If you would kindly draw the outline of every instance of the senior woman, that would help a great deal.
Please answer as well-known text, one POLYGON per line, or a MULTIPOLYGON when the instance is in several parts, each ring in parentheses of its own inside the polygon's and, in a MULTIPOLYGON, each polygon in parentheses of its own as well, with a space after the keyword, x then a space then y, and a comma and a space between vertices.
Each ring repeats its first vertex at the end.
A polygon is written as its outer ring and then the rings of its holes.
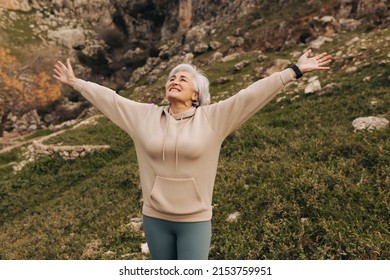
POLYGON ((257 81, 228 99, 210 105, 209 80, 192 65, 180 64, 170 72, 165 88, 169 106, 161 107, 153 104, 139 103, 120 96, 112 90, 94 83, 75 78, 69 59, 67 59, 66 65, 59 61, 55 64, 54 77, 59 81, 72 87, 99 109, 113 122, 129 134, 135 145, 138 160, 143 199, 143 214, 144 230, 152 259, 208 259, 211 236, 212 196, 220 149, 225 138, 272 99, 283 87, 306 72, 317 70, 327 70, 332 57, 325 52, 310 58, 312 52, 309 50, 300 57, 297 63, 284 70, 257 81))

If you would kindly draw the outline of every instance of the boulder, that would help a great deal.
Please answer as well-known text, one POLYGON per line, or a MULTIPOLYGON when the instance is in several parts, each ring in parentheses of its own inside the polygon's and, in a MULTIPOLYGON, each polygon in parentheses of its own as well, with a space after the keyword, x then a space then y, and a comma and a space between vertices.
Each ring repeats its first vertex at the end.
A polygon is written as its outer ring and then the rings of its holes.
POLYGON ((241 47, 243 46, 245 41, 243 37, 229 36, 227 36, 227 39, 230 43, 230 47, 233 48, 241 47))
POLYGON ((232 78, 228 77, 221 77, 217 79, 212 82, 212 85, 219 85, 227 83, 233 80, 232 78))
POLYGON ((196 44, 193 49, 193 52, 196 54, 201 54, 207 51, 209 48, 208 44, 207 44, 203 42, 196 44))
POLYGON ((188 44, 191 50, 193 51, 195 46, 205 42, 207 38, 208 32, 207 28, 204 26, 194 26, 186 32, 184 42, 184 44, 188 44))
POLYGON ((242 61, 234 65, 234 71, 237 72, 241 71, 244 68, 250 64, 250 61, 246 60, 242 61))
POLYGON ((315 34, 332 35, 340 31, 340 25, 335 18, 331 15, 325 15, 327 16, 319 17, 315 17, 310 21, 310 25, 315 33, 315 34))
POLYGON ((319 49, 327 42, 332 42, 333 40, 332 38, 324 36, 319 36, 319 37, 311 42, 310 42, 309 46, 310 48, 319 49))
POLYGON ((147 243, 142 243, 141 246, 141 252, 144 254, 148 254, 150 253, 149 248, 147 243))
POLYGON ((317 91, 321 90, 321 85, 319 80, 317 79, 313 79, 309 80, 309 83, 305 88, 304 92, 305 94, 317 92, 317 91))
POLYGON ((60 30, 49 30, 47 36, 48 34, 48 38, 62 45, 71 49, 71 48, 78 49, 86 45, 86 40, 83 29, 62 29, 60 30))
POLYGON ((216 52, 213 54, 211 62, 215 62, 220 61, 223 59, 223 53, 216 51, 218 52, 216 52))
POLYGON ((353 128, 354 126, 355 131, 362 130, 369 130, 382 129, 386 128, 389 124, 389 122, 386 118, 370 116, 368 117, 362 117, 356 118, 352 123, 353 128))
POLYGON ((17 132, 30 131, 35 130, 41 127, 42 123, 41 121, 41 117, 38 115, 37 110, 32 110, 23 115, 14 122, 13 126, 15 131, 17 132))
POLYGON ((341 29, 341 30, 346 31, 353 31, 357 29, 360 26, 361 22, 361 21, 353 19, 343 19, 345 18, 341 19, 340 18, 339 22, 341 29))
POLYGON ((316 91, 316 94, 320 96, 323 95, 325 95, 331 93, 336 89, 338 88, 338 85, 335 83, 331 83, 324 86, 324 87, 319 90, 316 91))
POLYGON ((216 50, 220 48, 221 47, 221 43, 217 41, 211 41, 209 44, 210 48, 214 50, 216 50))
POLYGON ((186 53, 184 56, 183 63, 191 64, 193 63, 194 55, 195 54, 190 53, 186 53))
POLYGON ((142 230, 143 226, 142 218, 132 218, 130 221, 130 222, 128 226, 132 228, 134 231, 139 232, 142 230))
POLYGON ((361 41, 359 37, 355 37, 351 39, 344 44, 349 47, 357 44, 361 41))
POLYGON ((229 214, 228 218, 225 220, 228 222, 234 222, 238 220, 238 218, 242 215, 238 212, 234 212, 234 213, 229 214))
POLYGON ((357 67, 355 66, 351 66, 345 69, 345 73, 349 74, 352 73, 356 72, 357 71, 357 67))

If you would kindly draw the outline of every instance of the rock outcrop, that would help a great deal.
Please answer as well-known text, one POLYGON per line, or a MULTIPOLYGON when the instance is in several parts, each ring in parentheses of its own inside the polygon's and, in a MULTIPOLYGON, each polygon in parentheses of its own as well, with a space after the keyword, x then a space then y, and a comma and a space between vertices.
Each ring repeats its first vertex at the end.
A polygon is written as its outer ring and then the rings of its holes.
POLYGON ((176 2, 165 0, 122 1, 118 0, 86 0, 70 1, 66 0, 44 1, 27 1, 1 0, 0 8, 28 11, 33 8, 37 10, 34 16, 34 30, 41 37, 75 50, 74 56, 92 70, 91 75, 111 77, 113 84, 123 87, 137 68, 144 65, 150 57, 159 57, 168 60, 183 52, 198 55, 210 50, 215 50, 214 45, 221 45, 217 38, 226 28, 229 23, 247 17, 252 23, 243 29, 227 34, 228 45, 222 45, 220 52, 225 55, 242 49, 277 50, 291 47, 300 43, 309 43, 314 48, 320 48, 323 43, 329 41, 334 34, 344 30, 354 30, 363 22, 374 25, 389 24, 387 5, 385 0, 339 0, 325 5, 320 1, 299 1, 295 0, 279 1, 278 10, 295 4, 318 9, 317 14, 295 18, 269 24, 266 30, 262 29, 264 21, 262 11, 277 12, 274 1, 239 0, 199 1, 180 0, 176 2))
MULTIPOLYGON (((57 132, 47 136, 41 137, 35 140, 29 145, 28 145, 24 151, 24 160, 13 166, 14 171, 17 172, 21 170, 27 164, 34 161, 40 157, 45 156, 59 156, 66 160, 73 160, 85 156, 89 153, 110 148, 110 145, 79 145, 75 146, 63 145, 53 145, 43 143, 47 140, 64 132, 66 130, 61 130, 57 132)), ((72 129, 76 128, 83 125, 94 125, 96 118, 102 117, 101 115, 97 115, 93 117, 88 119, 87 119, 72 127, 72 129)))
MULTIPOLYGON (((338 0, 325 4, 320 1, 305 1, 291 0, 279 1, 277 6, 272 0, 259 1, 253 0, 204 0, 198 1, 180 0, 176 1, 158 0, 123 1, 119 0, 80 0, 76 1, 62 0, 43 1, 29 0, 0 0, 0 28, 12 26, 22 18, 31 22, 29 26, 32 32, 46 44, 62 47, 63 55, 70 56, 72 60, 80 62, 74 70, 85 79, 93 80, 117 90, 129 87, 144 78, 147 85, 157 81, 161 72, 180 62, 192 63, 195 57, 211 52, 211 58, 207 63, 221 61, 237 53, 254 50, 261 52, 283 50, 300 44, 317 50, 335 38, 339 32, 355 30, 363 23, 369 29, 378 26, 387 26, 390 22, 386 0, 338 0), (301 5, 302 9, 309 6, 315 13, 302 14, 277 22, 267 17, 265 13, 276 13, 292 5, 301 5), (230 24, 246 18, 249 23, 238 28, 227 28, 230 24), (13 11, 31 11, 27 13, 18 13, 13 11)), ((354 61, 357 56, 355 45, 360 43, 354 39, 347 43, 347 50, 335 56, 337 60, 347 58, 353 62, 345 65, 345 73, 355 72, 358 67, 354 61)), ((260 78, 268 74, 259 68, 256 75, 260 78)), ((40 128, 40 124, 27 124, 28 128, 40 128)), ((53 116, 47 117, 43 116, 44 120, 56 120, 53 116)), ((282 67, 287 65, 284 61, 282 67)))
POLYGON ((28 0, 0 0, 0 8, 3 8, 11 10, 30 11, 32 7, 31 6, 28 0))

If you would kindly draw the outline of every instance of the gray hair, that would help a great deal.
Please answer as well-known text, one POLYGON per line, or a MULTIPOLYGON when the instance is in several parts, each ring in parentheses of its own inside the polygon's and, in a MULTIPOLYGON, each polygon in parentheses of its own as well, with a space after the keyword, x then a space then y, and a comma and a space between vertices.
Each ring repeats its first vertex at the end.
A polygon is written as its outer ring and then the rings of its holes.
POLYGON ((178 72, 183 71, 190 73, 192 75, 193 85, 196 92, 198 92, 199 96, 199 105, 206 105, 210 103, 209 82, 208 78, 206 77, 204 73, 197 69, 194 65, 188 64, 179 64, 170 71, 168 79, 169 79, 178 72))

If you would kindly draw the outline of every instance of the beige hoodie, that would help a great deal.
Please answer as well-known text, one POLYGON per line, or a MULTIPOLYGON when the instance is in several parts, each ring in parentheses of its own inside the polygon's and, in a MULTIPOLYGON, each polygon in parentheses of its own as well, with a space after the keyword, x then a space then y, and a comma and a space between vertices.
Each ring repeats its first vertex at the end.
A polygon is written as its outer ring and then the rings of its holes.
POLYGON ((286 69, 254 83, 233 96, 227 99, 214 104, 201 106, 197 108, 193 107, 180 114, 171 114, 167 107, 160 107, 156 105, 135 102, 120 96, 113 91, 97 84, 78 79, 74 88, 99 109, 113 122, 129 134, 135 145, 139 166, 143 198, 143 214, 151 217, 180 222, 186 222, 209 221, 212 216, 212 196, 221 144, 226 137, 265 105, 278 93, 281 88, 294 79, 291 69, 286 69))

